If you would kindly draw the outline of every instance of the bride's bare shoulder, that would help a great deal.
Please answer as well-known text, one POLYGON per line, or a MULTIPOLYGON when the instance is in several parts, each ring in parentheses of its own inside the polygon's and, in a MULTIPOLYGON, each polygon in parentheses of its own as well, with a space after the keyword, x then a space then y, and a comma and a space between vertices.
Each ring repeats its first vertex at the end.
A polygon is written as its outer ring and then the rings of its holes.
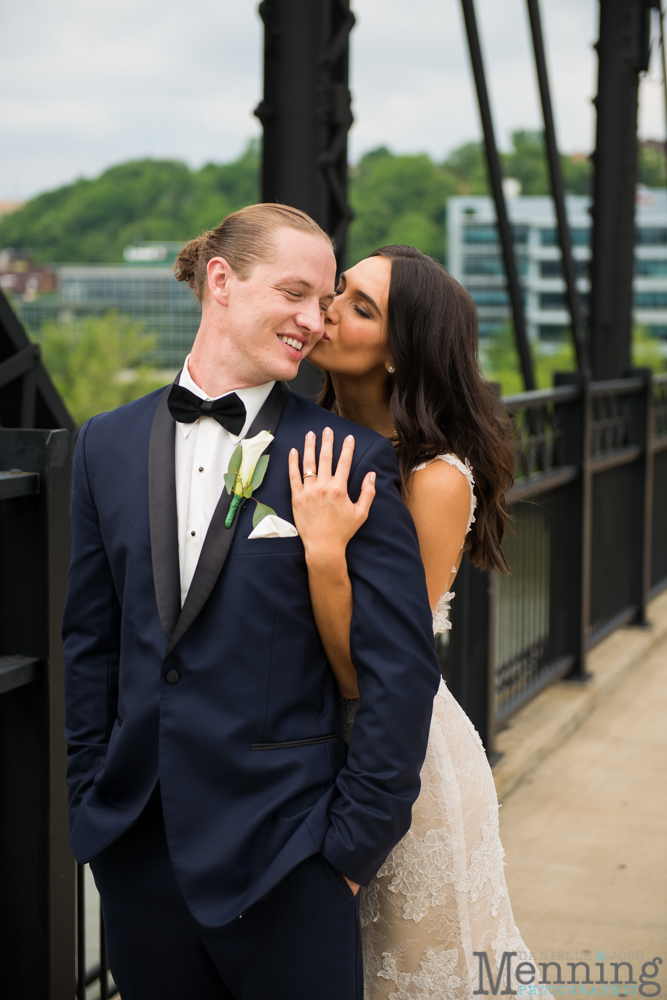
POLYGON ((444 461, 437 459, 412 472, 407 484, 406 499, 408 507, 447 507, 450 514, 459 511, 467 518, 470 506, 470 486, 467 478, 456 466, 444 461))
POLYGON ((448 589, 451 575, 458 563, 469 523, 471 503, 470 485, 466 476, 459 468, 437 458, 422 469, 417 469, 410 478, 405 496, 406 502, 414 521, 425 571, 431 607, 435 607, 441 595, 448 589))

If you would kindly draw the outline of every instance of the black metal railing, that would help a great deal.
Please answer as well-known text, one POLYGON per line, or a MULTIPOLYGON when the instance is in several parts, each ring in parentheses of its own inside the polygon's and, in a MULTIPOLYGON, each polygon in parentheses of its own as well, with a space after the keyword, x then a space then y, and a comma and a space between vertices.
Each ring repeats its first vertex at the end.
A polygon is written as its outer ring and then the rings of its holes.
POLYGON ((67 583, 69 555, 69 504, 72 437, 68 430, 0 429, 0 573, 0 997, 27 1000, 69 1000, 73 997, 75 920, 74 863, 67 839, 66 750, 64 737, 63 662, 60 628, 67 583))
POLYGON ((438 642, 444 674, 452 690, 475 723, 491 755, 495 731, 550 682, 563 678, 585 680, 587 651, 620 624, 645 624, 647 602, 667 585, 667 378, 642 369, 625 379, 590 384, 576 376, 560 376, 552 390, 530 392, 504 399, 516 427, 516 483, 508 496, 511 524, 503 547, 512 571, 508 578, 480 573, 465 559, 456 582, 457 597, 452 606, 453 632, 438 642))
POLYGON ((108 1000, 119 993, 111 977, 109 970, 103 914, 98 895, 94 888, 88 866, 77 864, 76 871, 77 904, 76 979, 76 1000, 93 1000, 89 987, 95 987, 94 1000, 108 1000), (91 896, 94 909, 93 915, 97 923, 97 953, 90 963, 89 943, 91 926, 88 920, 89 908, 87 904, 87 896, 91 896))

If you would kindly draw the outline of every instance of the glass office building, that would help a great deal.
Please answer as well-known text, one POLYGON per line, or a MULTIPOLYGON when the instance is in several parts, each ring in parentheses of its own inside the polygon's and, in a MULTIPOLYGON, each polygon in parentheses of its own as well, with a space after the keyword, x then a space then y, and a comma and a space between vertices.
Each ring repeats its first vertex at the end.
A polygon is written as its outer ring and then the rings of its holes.
MULTIPOLYGON (((545 342, 562 340, 569 324, 554 208, 550 197, 518 196, 507 200, 519 273, 522 282, 529 337, 545 342)), ((495 213, 492 198, 459 196, 448 199, 448 264, 450 272, 468 289, 477 304, 481 337, 491 336, 511 321, 511 309, 505 284, 503 260, 495 222, 495 213)), ((639 188, 637 196, 634 295, 634 321, 667 342, 667 190, 639 188)), ((584 308, 588 307, 591 222, 589 197, 568 195, 566 202, 579 288, 584 308)))
POLYGON ((171 267, 143 266, 68 265, 58 268, 61 311, 75 316, 97 314, 115 310, 142 324, 145 330, 156 337, 157 357, 151 360, 159 368, 179 367, 191 347, 200 322, 200 305, 187 285, 176 281, 171 267))
POLYGON ((176 280, 171 266, 181 244, 146 243, 127 248, 124 255, 126 263, 117 265, 97 264, 56 265, 57 289, 53 295, 40 295, 30 300, 17 296, 14 301, 18 313, 29 329, 37 331, 46 319, 68 322, 91 315, 102 315, 113 310, 142 325, 145 331, 155 335, 156 349, 154 356, 146 360, 159 369, 179 368, 191 347, 200 322, 201 306, 188 286, 176 280))

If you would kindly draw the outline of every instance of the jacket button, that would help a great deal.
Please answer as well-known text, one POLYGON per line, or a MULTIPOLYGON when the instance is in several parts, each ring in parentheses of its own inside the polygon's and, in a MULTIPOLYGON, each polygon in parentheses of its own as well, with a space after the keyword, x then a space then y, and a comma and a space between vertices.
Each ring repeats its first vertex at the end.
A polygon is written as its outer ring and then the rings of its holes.
POLYGON ((180 676, 177 670, 171 667, 165 674, 165 681, 170 684, 176 684, 180 680, 180 676))

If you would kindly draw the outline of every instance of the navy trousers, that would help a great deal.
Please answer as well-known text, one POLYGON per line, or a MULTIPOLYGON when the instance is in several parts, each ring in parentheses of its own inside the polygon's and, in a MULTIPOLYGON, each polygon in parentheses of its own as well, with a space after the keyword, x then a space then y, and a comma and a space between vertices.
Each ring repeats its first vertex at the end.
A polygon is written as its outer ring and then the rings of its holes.
POLYGON ((102 901, 110 968, 123 1000, 337 1000, 364 1000, 358 901, 341 875, 319 853, 305 860, 265 897, 232 923, 212 930, 195 923, 178 888, 168 852, 159 793, 155 794, 136 825, 90 863, 102 901))

